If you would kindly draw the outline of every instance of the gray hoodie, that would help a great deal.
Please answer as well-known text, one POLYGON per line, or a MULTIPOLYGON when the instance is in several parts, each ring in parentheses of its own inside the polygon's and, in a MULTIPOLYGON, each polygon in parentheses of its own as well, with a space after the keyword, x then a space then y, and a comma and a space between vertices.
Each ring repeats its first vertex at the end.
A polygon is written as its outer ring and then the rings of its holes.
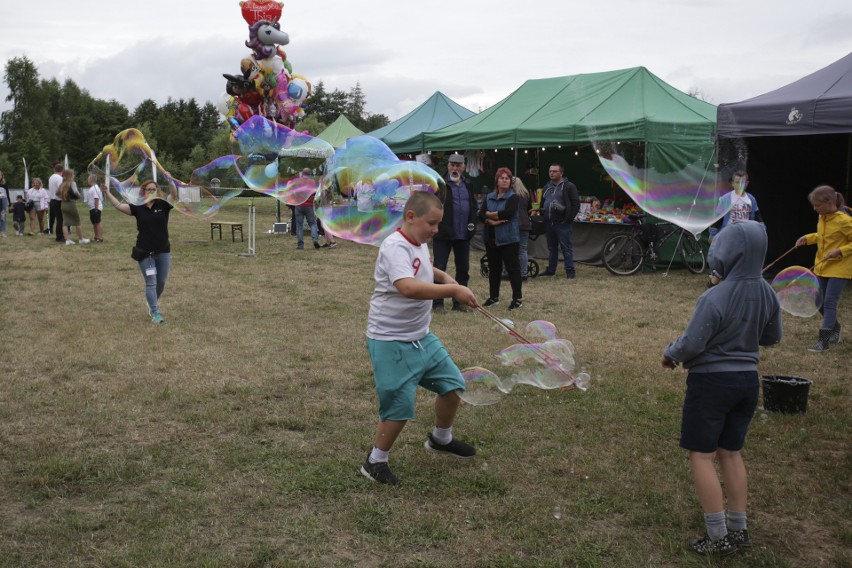
POLYGON ((780 304, 771 286, 762 278, 761 271, 767 248, 767 238, 764 226, 754 221, 743 221, 726 226, 714 239, 708 254, 709 267, 723 278, 719 284, 703 293, 697 301, 695 309, 684 333, 666 348, 664 355, 667 359, 681 363, 690 371, 705 373, 756 370, 759 359, 759 346, 778 344, 782 336, 780 304))

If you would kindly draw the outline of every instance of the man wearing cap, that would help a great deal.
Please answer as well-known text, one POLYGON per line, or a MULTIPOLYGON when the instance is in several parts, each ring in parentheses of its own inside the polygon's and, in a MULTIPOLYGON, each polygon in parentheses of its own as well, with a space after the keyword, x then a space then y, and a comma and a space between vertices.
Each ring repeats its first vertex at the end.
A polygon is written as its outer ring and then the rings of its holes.
MULTIPOLYGON (((448 161, 448 173, 445 179, 447 188, 439 190, 437 195, 443 204, 444 210, 443 217, 439 225, 437 234, 433 238, 433 267, 446 271, 450 253, 453 252, 455 265, 455 279, 459 285, 467 286, 469 279, 470 240, 474 237, 477 209, 475 197, 470 183, 463 175, 465 164, 464 156, 459 154, 451 154, 448 161)), ((443 299, 433 300, 433 310, 444 310, 443 299)), ((452 310, 465 312, 469 310, 454 299, 452 310)))
POLYGON ((546 223, 546 236, 549 254, 548 265, 542 276, 555 276, 558 263, 558 257, 560 248, 563 256, 566 275, 569 280, 575 278, 575 268, 573 258, 572 235, 574 218, 579 210, 580 205, 578 191, 575 185, 563 177, 565 172, 560 164, 552 164, 549 168, 549 176, 550 180, 543 189, 538 213, 544 216, 546 223))

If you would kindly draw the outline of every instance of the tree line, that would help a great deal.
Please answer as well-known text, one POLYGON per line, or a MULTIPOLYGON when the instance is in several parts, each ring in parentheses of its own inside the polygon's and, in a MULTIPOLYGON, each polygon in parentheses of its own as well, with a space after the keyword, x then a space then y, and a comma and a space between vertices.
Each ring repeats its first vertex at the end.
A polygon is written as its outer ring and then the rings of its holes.
MULTIPOLYGON (((233 153, 230 143, 231 129, 213 103, 169 98, 162 106, 152 99, 143 100, 132 112, 119 101, 97 99, 70 79, 61 84, 58 79, 41 79, 36 65, 26 56, 12 58, 6 62, 4 80, 9 92, 5 99, 13 107, 0 115, 0 171, 4 171, 9 187, 23 187, 25 158, 30 176, 46 179, 52 171, 52 164, 68 156, 69 164, 78 174, 78 184, 85 183, 85 168, 118 133, 128 128, 140 130, 164 167, 178 179, 188 181, 193 170, 221 156, 233 153)), ((347 91, 335 89, 329 93, 320 80, 305 106, 306 116, 295 129, 317 135, 342 113, 360 130, 368 132, 390 123, 386 115, 366 113, 366 98, 359 84, 347 91)))

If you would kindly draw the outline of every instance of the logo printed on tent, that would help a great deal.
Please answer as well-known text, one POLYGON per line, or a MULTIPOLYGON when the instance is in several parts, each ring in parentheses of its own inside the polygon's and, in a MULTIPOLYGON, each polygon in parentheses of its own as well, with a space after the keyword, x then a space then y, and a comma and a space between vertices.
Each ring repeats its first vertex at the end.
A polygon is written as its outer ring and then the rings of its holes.
POLYGON ((799 123, 803 117, 803 115, 794 105, 788 115, 786 122, 787 125, 793 125, 799 123))

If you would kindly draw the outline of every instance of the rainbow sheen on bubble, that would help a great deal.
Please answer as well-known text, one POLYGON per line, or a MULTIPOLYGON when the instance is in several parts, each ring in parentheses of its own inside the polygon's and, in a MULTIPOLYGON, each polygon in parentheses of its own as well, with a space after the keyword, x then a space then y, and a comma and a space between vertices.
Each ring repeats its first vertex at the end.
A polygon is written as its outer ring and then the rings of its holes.
POLYGON ((502 389, 502 381, 498 376, 489 370, 481 367, 465 368, 461 372, 464 379, 466 388, 464 392, 459 392, 459 397, 465 402, 471 405, 478 406, 484 406, 494 404, 500 401, 502 397, 505 393, 502 389))
POLYGON ((536 320, 527 324, 524 332, 524 336, 531 341, 536 342, 542 342, 556 338, 557 332, 556 326, 551 322, 544 320, 536 320))
POLYGON ((572 342, 562 339, 554 339, 541 343, 519 343, 508 347, 500 351, 498 357, 504 367, 509 367, 511 371, 510 385, 523 384, 546 390, 570 387, 574 380, 573 373, 576 363, 574 359, 574 348, 572 342))
POLYGON ((370 136, 359 136, 350 139, 329 157, 314 203, 317 216, 322 222, 324 228, 337 237, 364 244, 378 245, 402 224, 404 204, 413 191, 426 191, 437 193, 447 187, 439 174, 424 164, 414 161, 402 161, 382 142, 370 136))
POLYGON ((483 367, 468 368, 463 372, 469 392, 462 396, 462 400, 471 400, 474 405, 494 404, 499 401, 501 395, 509 394, 518 385, 525 385, 544 390, 577 388, 584 391, 590 386, 591 377, 584 369, 574 372, 578 367, 573 344, 568 340, 558 338, 555 325, 545 320, 537 320, 525 326, 525 335, 518 332, 511 320, 498 320, 489 314, 503 336, 512 338, 515 342, 500 350, 497 357, 501 364, 498 373, 483 367), (536 337, 541 342, 533 342, 531 337, 536 337))
POLYGON ((301 205, 317 191, 317 181, 312 177, 299 175, 304 168, 313 171, 321 168, 325 159, 333 153, 333 149, 328 143, 260 116, 253 116, 244 122, 232 133, 231 144, 233 154, 219 158, 193 171, 189 184, 220 195, 222 204, 248 189, 257 193, 273 197, 289 205, 301 205))
POLYGON ((159 162, 154 151, 147 143, 142 133, 136 129, 127 129, 116 135, 112 144, 105 146, 95 159, 88 165, 88 171, 96 176, 98 183, 105 182, 109 188, 118 192, 128 203, 140 205, 156 197, 168 200, 178 211, 190 215, 203 214, 205 208, 217 207, 217 199, 213 196, 188 186, 170 174, 159 162), (149 194, 145 196, 140 194, 140 184, 149 179, 154 180, 160 188, 159 195, 149 194))
POLYGON ((732 192, 729 185, 717 178, 715 169, 712 165, 712 147, 696 150, 697 156, 679 156, 693 161, 671 164, 669 169, 657 169, 654 165, 633 163, 612 145, 598 143, 607 150, 598 149, 599 160, 609 175, 631 198, 643 211, 658 218, 672 223, 694 234, 698 235, 727 213, 732 208, 732 192))
POLYGON ((128 203, 139 204, 145 202, 139 191, 139 184, 147 179, 153 179, 160 185, 163 196, 182 213, 199 218, 211 218, 226 202, 248 190, 274 197, 289 205, 302 205, 318 190, 316 177, 299 175, 303 169, 320 170, 333 149, 328 143, 259 116, 253 116, 232 133, 231 144, 233 153, 216 159, 192 172, 189 183, 182 182, 163 168, 141 132, 135 129, 123 130, 89 165, 89 172, 95 174, 99 181, 107 181, 128 203))
POLYGON ((779 272, 773 280, 771 284, 779 300, 782 309, 792 315, 799 317, 811 317, 818 312, 822 300, 818 277, 810 270, 801 266, 791 266, 779 272))

